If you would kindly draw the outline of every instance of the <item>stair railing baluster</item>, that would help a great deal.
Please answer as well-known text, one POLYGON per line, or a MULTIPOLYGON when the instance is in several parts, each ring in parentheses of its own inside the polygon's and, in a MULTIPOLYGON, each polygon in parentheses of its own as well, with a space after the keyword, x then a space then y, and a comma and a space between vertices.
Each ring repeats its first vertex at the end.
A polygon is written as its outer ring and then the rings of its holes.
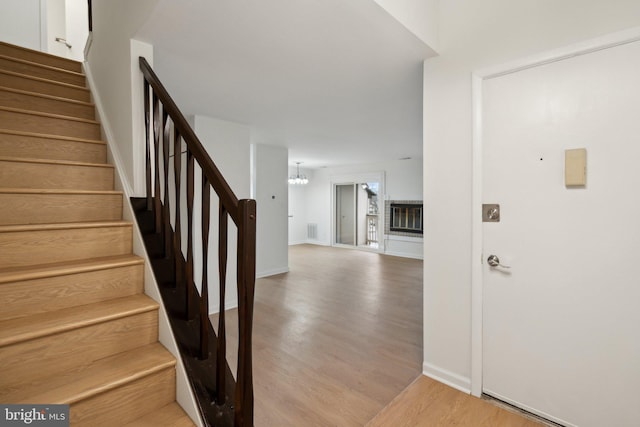
POLYGON ((145 78, 144 83, 144 110, 145 132, 145 167, 146 189, 146 207, 147 211, 152 211, 152 177, 151 154, 150 113, 150 87, 149 83, 145 78))
POLYGON ((187 231, 188 235, 187 240, 187 280, 185 284, 185 288, 186 295, 185 302, 186 306, 185 309, 186 319, 191 320, 194 316, 193 314, 194 306, 193 302, 194 298, 194 271, 193 248, 193 213, 194 191, 194 157, 191 151, 187 148, 187 216, 187 231))
POLYGON ((209 353, 209 336, 208 332, 209 320, 208 316, 209 312, 208 293, 208 255, 209 237, 210 215, 210 185, 205 173, 202 173, 202 215, 201 219, 202 225, 202 243, 203 253, 202 279, 202 283, 199 308, 200 314, 200 360, 208 359, 209 353))
POLYGON ((153 122, 154 144, 154 164, 155 168, 154 175, 154 206, 155 228, 155 233, 161 233, 161 198, 160 175, 159 167, 160 165, 160 108, 160 102, 154 90, 153 97, 153 122))
POLYGON ((168 112, 163 108, 163 144, 163 161, 164 183, 164 202, 163 207, 164 227, 163 231, 164 249, 164 255, 165 259, 169 259, 171 255, 172 242, 171 238, 170 203, 169 176, 169 168, 170 134, 171 123, 168 117, 168 112))
POLYGON ((217 346, 216 347, 216 403, 221 406, 225 401, 226 390, 225 383, 226 361, 226 333, 225 310, 226 276, 227 269, 228 225, 228 213, 221 201, 219 204, 219 236, 218 253, 219 275, 219 307, 217 346))
POLYGON ((237 267, 239 343, 238 348, 237 381, 235 393, 235 426, 253 426, 253 401, 252 364, 252 328, 255 284, 256 206, 255 200, 242 199, 238 203, 240 223, 238 223, 238 258, 237 267))
MULTIPOLYGON (((181 348, 185 362, 193 372, 199 372, 203 364, 193 365, 192 361, 209 357, 209 338, 216 335, 209 321, 208 290, 208 258, 210 231, 211 187, 219 198, 218 249, 220 311, 216 342, 216 366, 205 368, 211 375, 215 375, 215 389, 213 397, 217 406, 211 404, 209 391, 199 387, 194 387, 206 426, 223 417, 226 425, 249 427, 253 425, 252 330, 255 283, 256 200, 238 200, 191 127, 145 59, 140 57, 140 65, 145 81, 146 163, 147 185, 146 208, 155 214, 147 219, 153 223, 155 233, 162 233, 164 240, 156 246, 168 256, 174 255, 175 284, 185 285, 185 316, 187 320, 194 320, 198 309, 199 322, 185 322, 181 319, 178 324, 190 332, 195 325, 199 325, 199 347, 192 352, 192 344, 181 348), (226 328, 225 305, 228 253, 228 229, 229 217, 238 227, 237 262, 238 322, 239 331, 238 346, 237 381, 230 373, 226 358, 226 328), (199 301, 194 279, 194 173, 195 161, 201 167, 202 173, 202 290, 199 301), (175 220, 172 232, 169 179, 170 144, 172 136, 174 150, 175 220), (181 197, 182 141, 186 147, 186 212, 182 212, 181 197), (186 263, 182 255, 182 218, 187 214, 186 263), (164 200, 162 196, 159 169, 162 163, 164 167, 164 200), (161 143, 164 163, 160 161, 159 147, 161 143)), ((168 297, 170 302, 174 295, 170 293, 168 297)))
POLYGON ((178 129, 174 125, 174 172, 175 194, 175 210, 174 243, 174 282, 177 287, 179 281, 182 276, 182 258, 181 223, 181 210, 180 206, 181 190, 181 137, 178 129))

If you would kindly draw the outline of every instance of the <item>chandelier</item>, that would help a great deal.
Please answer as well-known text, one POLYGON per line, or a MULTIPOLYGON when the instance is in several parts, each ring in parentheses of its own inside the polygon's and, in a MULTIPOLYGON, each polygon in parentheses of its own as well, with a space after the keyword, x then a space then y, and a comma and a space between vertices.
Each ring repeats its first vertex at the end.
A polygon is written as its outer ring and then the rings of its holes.
POLYGON ((308 184, 309 181, 305 174, 301 175, 299 169, 299 165, 303 162, 296 162, 297 168, 297 172, 295 176, 291 175, 288 180, 288 183, 296 185, 297 184, 308 184))

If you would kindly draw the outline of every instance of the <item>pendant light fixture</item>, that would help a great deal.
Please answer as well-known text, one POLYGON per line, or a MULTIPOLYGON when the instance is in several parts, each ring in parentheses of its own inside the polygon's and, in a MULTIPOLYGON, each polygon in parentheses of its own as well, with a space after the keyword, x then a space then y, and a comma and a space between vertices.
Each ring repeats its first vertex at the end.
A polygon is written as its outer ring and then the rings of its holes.
POLYGON ((288 180, 288 183, 293 185, 302 184, 300 185, 308 184, 309 181, 305 174, 301 175, 299 169, 299 165, 303 162, 296 162, 297 168, 297 172, 295 176, 291 175, 288 180))

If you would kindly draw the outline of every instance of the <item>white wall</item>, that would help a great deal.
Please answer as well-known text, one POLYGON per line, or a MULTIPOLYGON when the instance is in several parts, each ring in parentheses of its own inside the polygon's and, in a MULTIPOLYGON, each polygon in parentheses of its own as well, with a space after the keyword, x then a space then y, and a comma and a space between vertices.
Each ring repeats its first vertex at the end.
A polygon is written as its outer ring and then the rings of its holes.
POLYGON ((65 0, 65 7, 66 37, 68 43, 73 46, 68 51, 68 57, 75 60, 80 61, 84 61, 84 50, 89 32, 88 29, 88 4, 87 0, 65 0))
MULTIPOLYGON (((406 160, 396 160, 380 163, 346 166, 303 171, 309 178, 309 184, 305 186, 303 190, 292 192, 290 199, 293 207, 304 203, 306 207, 306 216, 304 220, 294 217, 295 222, 292 222, 292 233, 299 237, 306 236, 307 223, 318 223, 318 240, 306 240, 307 243, 330 245, 332 233, 331 217, 332 197, 331 179, 335 176, 370 173, 383 171, 385 175, 384 189, 386 198, 393 200, 422 200, 423 191, 422 172, 422 158, 406 160), (300 196, 304 202, 299 201, 300 196)), ((422 258, 423 250, 422 239, 416 238, 392 239, 385 240, 385 254, 422 258)), ((384 210, 384 200, 378 200, 379 210, 384 210)))
POLYGON ((506 0, 490 0, 482 2, 468 1, 440 2, 439 45, 440 56, 426 61, 424 69, 424 191, 425 208, 424 293, 424 370, 427 374, 449 382, 464 390, 469 388, 471 357, 471 321, 470 317, 471 273, 471 77, 472 71, 523 57, 637 25, 640 20, 640 2, 633 0, 596 1, 568 0, 561 2, 550 0, 524 0, 517 2, 506 0))
POLYGON ((46 0, 42 0, 44 3, 41 15, 41 0, 3 0, 0 3, 0 40, 9 43, 36 50, 41 50, 43 40, 46 42, 46 0), (43 28, 44 23, 44 34, 40 34, 43 28))
POLYGON ((253 154, 255 193, 254 193, 257 205, 256 267, 256 277, 263 277, 288 271, 288 205, 287 170, 288 152, 286 148, 259 144, 253 144, 253 154))
MULTIPOLYGON (((191 118, 193 129, 210 156, 234 192, 238 199, 249 198, 250 192, 250 153, 251 137, 250 128, 244 125, 213 118, 201 116, 195 116, 191 118)), ((209 303, 211 313, 219 312, 218 243, 218 198, 212 189, 211 198, 210 231, 208 263, 209 303)), ((201 205, 201 172, 199 167, 195 167, 194 182, 195 193, 194 198, 194 280, 199 289, 202 282, 201 205)), ((228 255, 225 305, 227 309, 237 306, 237 228, 229 218, 228 227, 228 255)), ((186 230, 186 215, 183 215, 182 229, 186 230)), ((183 234, 183 247, 186 253, 186 234, 183 234)), ((181 168, 186 172, 186 165, 181 168)))
MULTIPOLYGON (((132 2, 125 0, 93 0, 93 42, 87 58, 88 70, 103 104, 105 116, 109 121, 114 147, 122 161, 125 186, 135 189, 135 195, 144 195, 140 192, 144 187, 142 180, 144 170, 138 165, 134 170, 134 164, 141 165, 145 163, 136 163, 145 144, 140 136, 141 124, 143 119, 141 113, 136 113, 134 118, 132 87, 132 69, 137 69, 137 56, 131 41, 142 24, 148 19, 158 0, 143 0, 132 2)), ((141 81, 141 73, 136 78, 141 81)))

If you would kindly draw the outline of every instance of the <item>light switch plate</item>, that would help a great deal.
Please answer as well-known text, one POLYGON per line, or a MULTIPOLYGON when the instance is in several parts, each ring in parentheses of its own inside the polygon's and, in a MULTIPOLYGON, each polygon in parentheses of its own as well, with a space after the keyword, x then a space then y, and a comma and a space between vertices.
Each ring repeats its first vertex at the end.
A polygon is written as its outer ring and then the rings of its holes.
POLYGON ((586 159, 587 153, 585 148, 581 148, 579 149, 573 149, 565 150, 565 186, 569 187, 578 186, 586 186, 586 159))

